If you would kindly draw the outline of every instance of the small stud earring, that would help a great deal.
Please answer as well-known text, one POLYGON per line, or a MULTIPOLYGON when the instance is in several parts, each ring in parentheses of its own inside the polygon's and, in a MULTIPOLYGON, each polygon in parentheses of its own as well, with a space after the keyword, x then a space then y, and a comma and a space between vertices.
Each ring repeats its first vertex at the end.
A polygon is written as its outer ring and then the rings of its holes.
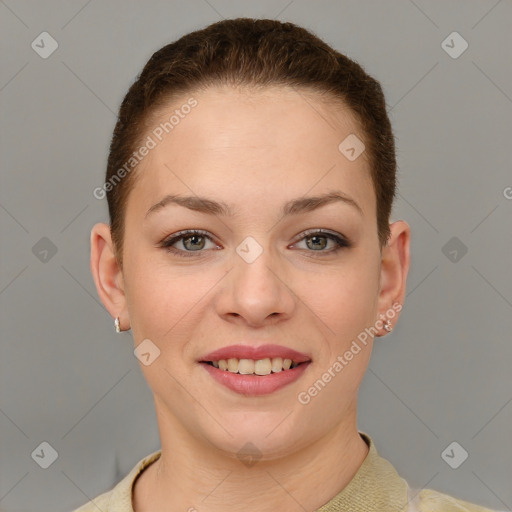
POLYGON ((392 329, 392 325, 390 321, 388 319, 384 325, 384 329, 389 332, 391 332, 393 328, 392 329))
POLYGON ((116 317, 114 321, 115 331, 116 333, 120 333, 121 331, 119 319, 119 317, 116 317))

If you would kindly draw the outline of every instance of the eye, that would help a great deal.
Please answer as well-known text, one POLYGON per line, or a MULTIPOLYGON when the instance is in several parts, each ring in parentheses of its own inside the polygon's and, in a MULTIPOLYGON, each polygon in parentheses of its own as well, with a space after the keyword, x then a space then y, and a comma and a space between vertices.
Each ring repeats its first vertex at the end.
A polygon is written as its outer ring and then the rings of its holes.
MULTIPOLYGON (((176 255, 182 257, 187 257, 202 256, 205 251, 207 242, 209 242, 214 246, 209 249, 218 249, 220 248, 206 231, 200 230, 185 230, 172 235, 161 242, 159 246, 176 255)), ((349 248, 352 244, 342 235, 324 230, 320 229, 313 229, 302 233, 298 241, 293 243, 291 247, 296 247, 302 242, 306 242, 306 249, 298 247, 310 253, 317 253, 310 256, 319 257, 329 254, 333 254, 344 248, 349 248), (332 242, 330 249, 326 250, 330 242, 332 242)))
POLYGON ((165 239, 160 245, 162 247, 176 255, 185 257, 196 256, 192 253, 201 253, 204 248, 207 241, 211 242, 216 248, 217 246, 212 239, 205 231, 199 230, 185 230, 177 233, 165 239), (176 244, 181 244, 181 247, 175 248, 176 244))
MULTIPOLYGON (((307 252, 316 252, 320 253, 319 255, 335 253, 342 249, 351 247, 351 243, 344 236, 321 229, 309 230, 301 234, 302 238, 298 239, 300 243, 304 241, 306 244, 306 250, 311 249, 307 252), (330 240, 333 244, 330 249, 324 250, 328 245, 330 240)), ((292 245, 297 247, 297 242, 292 245)))

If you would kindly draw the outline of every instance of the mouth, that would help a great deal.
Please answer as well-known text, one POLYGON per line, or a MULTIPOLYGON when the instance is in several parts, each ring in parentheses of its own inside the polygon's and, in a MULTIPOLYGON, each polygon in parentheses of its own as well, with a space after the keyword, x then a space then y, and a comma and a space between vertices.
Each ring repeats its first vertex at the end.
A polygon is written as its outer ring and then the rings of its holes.
POLYGON ((296 368, 299 365, 308 363, 310 361, 300 362, 294 361, 288 358, 274 357, 276 358, 267 358, 255 360, 251 359, 238 359, 236 358, 222 359, 215 361, 201 361, 201 363, 207 364, 223 371, 243 375, 265 376, 296 368))
POLYGON ((272 393, 298 380, 312 361, 307 355, 285 347, 274 345, 263 345, 258 347, 243 345, 235 345, 217 350, 203 357, 198 362, 214 380, 239 394, 255 396, 272 393))

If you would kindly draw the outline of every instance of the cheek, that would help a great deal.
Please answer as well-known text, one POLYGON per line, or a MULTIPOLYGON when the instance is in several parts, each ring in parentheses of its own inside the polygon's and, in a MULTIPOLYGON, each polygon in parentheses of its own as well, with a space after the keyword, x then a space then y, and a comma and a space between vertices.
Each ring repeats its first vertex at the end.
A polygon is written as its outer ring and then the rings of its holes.
POLYGON ((125 259, 125 288, 132 331, 136 344, 147 337, 158 345, 161 351, 168 349, 170 339, 174 351, 179 351, 180 341, 188 339, 198 323, 198 314, 207 302, 208 292, 220 278, 212 272, 189 271, 185 267, 173 266, 163 258, 142 252, 134 252, 125 259))
POLYGON ((171 282, 168 271, 156 260, 149 255, 132 247, 127 247, 124 263, 125 281, 125 290, 130 318, 131 326, 136 342, 147 337, 156 342, 166 330, 170 329, 179 313, 178 308, 182 307, 184 295, 188 293, 188 287, 176 293, 176 282, 171 282))
POLYGON ((373 325, 377 317, 378 277, 378 259, 371 262, 363 261, 358 265, 350 266, 328 279, 324 279, 322 291, 311 295, 315 303, 311 308, 322 321, 315 322, 323 334, 321 342, 323 349, 320 353, 313 372, 301 390, 300 403, 309 408, 308 419, 308 428, 315 430, 325 429, 327 425, 332 426, 354 406, 359 387, 367 369, 371 354, 372 338, 366 329, 373 325))
POLYGON ((297 292, 303 299, 318 318, 316 322, 331 342, 331 344, 339 345, 343 341, 355 336, 375 321, 377 313, 377 304, 379 285, 378 260, 374 257, 366 257, 354 253, 346 265, 340 266, 338 271, 327 274, 317 275, 312 280, 310 276, 300 283, 300 292, 296 286, 297 292))
MULTIPOLYGON (((201 321, 201 311, 213 307, 211 303, 212 290, 223 274, 220 267, 213 268, 206 263, 202 270, 194 266, 179 265, 152 251, 144 251, 127 240, 124 263, 125 267, 125 287, 132 331, 137 343, 148 337, 161 347, 166 347, 165 340, 173 339, 173 344, 190 337, 201 321)), ((304 332, 311 333, 313 327, 319 329, 331 354, 340 350, 344 344, 356 336, 375 320, 379 280, 378 269, 378 255, 360 245, 342 258, 336 268, 312 272, 312 266, 293 270, 293 265, 288 269, 294 295, 299 297, 296 305, 303 313, 290 322, 290 327, 305 328, 304 332)))

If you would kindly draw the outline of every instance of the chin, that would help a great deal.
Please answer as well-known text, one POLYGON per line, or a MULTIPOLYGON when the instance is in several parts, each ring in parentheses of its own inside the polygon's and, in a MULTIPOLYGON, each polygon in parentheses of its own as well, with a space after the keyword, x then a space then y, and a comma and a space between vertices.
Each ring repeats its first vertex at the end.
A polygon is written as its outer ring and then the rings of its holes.
POLYGON ((202 433, 214 447, 232 457, 265 460, 274 460, 294 452, 304 445, 308 445, 307 436, 302 427, 299 429, 300 422, 291 419, 293 415, 283 409, 279 412, 238 412, 232 415, 226 414, 222 418, 218 418, 222 425, 227 425, 226 429, 229 434, 221 427, 212 430, 214 423, 209 421, 202 433))

